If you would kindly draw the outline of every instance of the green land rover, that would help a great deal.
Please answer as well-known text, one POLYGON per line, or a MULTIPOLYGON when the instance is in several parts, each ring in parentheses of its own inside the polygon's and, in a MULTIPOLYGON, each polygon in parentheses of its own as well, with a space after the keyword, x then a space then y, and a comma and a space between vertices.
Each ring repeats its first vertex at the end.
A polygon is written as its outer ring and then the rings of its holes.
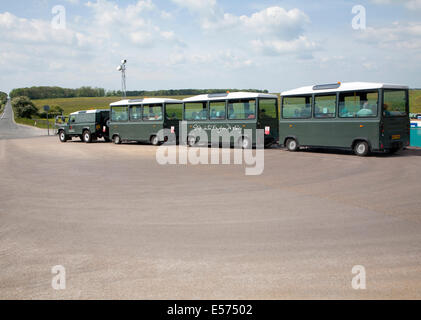
POLYGON ((104 138, 108 142, 110 141, 109 136, 109 129, 107 123, 109 119, 109 110, 89 110, 87 111, 80 111, 70 114, 68 122, 60 125, 58 129, 58 134, 61 142, 65 142, 72 139, 74 137, 78 137, 87 144, 99 138, 104 138))

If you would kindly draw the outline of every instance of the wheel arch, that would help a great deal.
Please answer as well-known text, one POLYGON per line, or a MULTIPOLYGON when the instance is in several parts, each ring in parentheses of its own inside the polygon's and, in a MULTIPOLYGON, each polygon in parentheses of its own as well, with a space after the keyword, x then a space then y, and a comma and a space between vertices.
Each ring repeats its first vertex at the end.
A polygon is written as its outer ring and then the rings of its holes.
POLYGON ((355 139, 354 137, 352 144, 351 143, 351 148, 353 151, 357 143, 362 141, 367 143, 369 148, 370 153, 372 150, 372 145, 369 139, 365 137, 356 137, 355 139))

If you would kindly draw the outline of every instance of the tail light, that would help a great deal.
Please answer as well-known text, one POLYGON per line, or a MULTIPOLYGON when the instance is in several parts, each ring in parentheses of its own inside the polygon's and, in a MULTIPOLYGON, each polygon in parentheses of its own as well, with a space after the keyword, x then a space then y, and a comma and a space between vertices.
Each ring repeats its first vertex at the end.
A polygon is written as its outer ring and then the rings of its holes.
POLYGON ((385 133, 384 129, 384 125, 382 122, 380 125, 380 132, 383 137, 384 135, 384 131, 385 133))

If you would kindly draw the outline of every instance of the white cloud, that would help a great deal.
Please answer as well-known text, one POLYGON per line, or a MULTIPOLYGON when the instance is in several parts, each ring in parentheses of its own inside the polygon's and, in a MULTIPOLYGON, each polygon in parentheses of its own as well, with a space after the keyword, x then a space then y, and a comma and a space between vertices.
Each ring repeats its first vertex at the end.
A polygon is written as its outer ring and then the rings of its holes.
POLYGON ((252 41, 252 45, 258 50, 269 55, 288 54, 294 53, 303 58, 309 58, 312 56, 312 52, 318 48, 317 44, 313 41, 308 40, 305 36, 299 36, 298 38, 290 41, 276 40, 256 40, 252 41))
POLYGON ((366 42, 366 43, 375 45, 381 48, 386 48, 396 50, 404 49, 421 50, 421 23, 410 23, 402 24, 398 22, 394 22, 391 26, 374 28, 375 27, 370 27, 358 34, 358 38, 366 42))
POLYGON ((207 0, 203 1, 195 0, 171 0, 175 3, 182 7, 187 8, 192 11, 194 15, 199 17, 201 29, 206 33, 223 33, 224 38, 237 42, 241 39, 244 43, 248 43, 261 54, 265 54, 272 55, 281 53, 294 54, 303 57, 303 50, 307 56, 311 56, 311 51, 317 48, 316 42, 308 40, 304 33, 305 27, 310 24, 310 19, 303 11, 296 9, 287 10, 278 6, 274 6, 255 12, 250 15, 236 15, 224 12, 217 4, 216 0, 207 0))
POLYGON ((421 9, 421 0, 371 0, 373 3, 381 5, 387 5, 392 4, 403 5, 407 8, 411 10, 417 10, 421 9))

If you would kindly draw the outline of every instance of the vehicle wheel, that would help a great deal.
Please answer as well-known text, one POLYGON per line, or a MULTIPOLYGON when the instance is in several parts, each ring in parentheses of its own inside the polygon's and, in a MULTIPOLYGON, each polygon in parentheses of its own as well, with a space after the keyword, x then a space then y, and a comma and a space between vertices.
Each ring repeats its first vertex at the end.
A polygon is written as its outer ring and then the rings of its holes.
POLYGON ((296 140, 291 138, 292 139, 288 139, 286 143, 286 148, 287 146, 288 151, 293 152, 297 151, 299 149, 298 144, 296 140))
POLYGON ((367 142, 363 141, 360 141, 356 143, 354 149, 354 153, 358 156, 362 156, 360 157, 367 156, 369 152, 369 146, 367 142))
POLYGON ((121 139, 119 135, 115 135, 113 138, 113 140, 114 144, 118 145, 122 143, 121 139))
POLYGON ((89 130, 85 130, 83 133, 83 141, 86 143, 91 143, 92 141, 92 136, 89 130))
POLYGON ((109 137, 105 136, 104 138, 105 142, 110 142, 111 141, 109 137))
POLYGON ((241 137, 239 140, 239 146, 243 149, 250 149, 252 146, 249 138, 247 137, 241 137))
POLYGON ((197 142, 196 137, 192 136, 189 136, 187 139, 187 144, 189 147, 193 147, 196 143, 197 142))
POLYGON ((152 136, 150 139, 150 143, 154 146, 160 145, 159 144, 159 140, 157 136, 152 136))
POLYGON ((389 150, 389 152, 390 154, 394 154, 398 152, 400 149, 398 148, 393 148, 389 150))
POLYGON ((59 134, 59 138, 62 143, 68 142, 67 141, 67 137, 64 131, 60 131, 59 134))

